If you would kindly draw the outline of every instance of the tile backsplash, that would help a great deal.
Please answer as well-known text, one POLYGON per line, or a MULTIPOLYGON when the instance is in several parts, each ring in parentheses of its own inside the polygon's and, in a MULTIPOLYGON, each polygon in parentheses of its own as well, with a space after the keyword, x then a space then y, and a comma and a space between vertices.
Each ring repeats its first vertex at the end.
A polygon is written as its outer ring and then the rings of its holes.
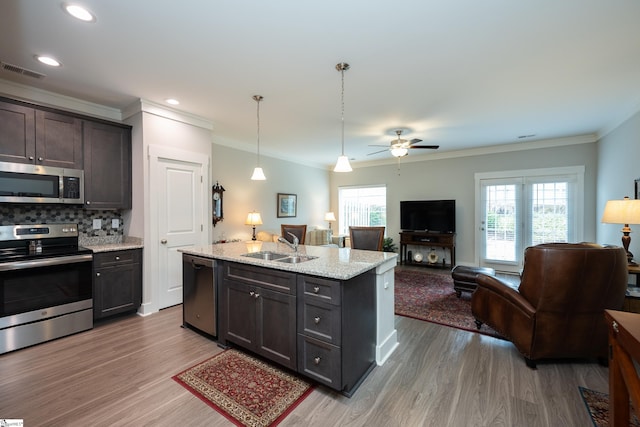
POLYGON ((22 205, 0 204, 0 225, 29 224, 64 223, 74 223, 78 225, 81 240, 97 238, 104 241, 120 242, 123 238, 123 219, 120 211, 106 210, 86 210, 82 208, 62 205, 22 205), (101 228, 93 230, 94 220, 101 220, 101 228), (119 228, 112 228, 112 219, 117 219, 119 223, 119 228))

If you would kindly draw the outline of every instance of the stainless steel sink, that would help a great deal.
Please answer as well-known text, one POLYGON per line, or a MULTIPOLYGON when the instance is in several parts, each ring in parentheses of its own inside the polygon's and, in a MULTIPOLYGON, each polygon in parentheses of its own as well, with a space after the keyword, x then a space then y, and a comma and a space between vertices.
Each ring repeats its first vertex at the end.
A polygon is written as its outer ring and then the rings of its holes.
POLYGON ((266 260, 277 260, 288 257, 289 255, 287 254, 283 254, 270 251, 263 251, 259 252, 255 252, 244 254, 242 256, 259 259, 266 260))
POLYGON ((288 256, 284 258, 277 259, 276 261, 286 263, 292 263, 292 264, 304 262, 312 260, 317 258, 316 256, 298 255, 294 255, 292 256, 288 256))

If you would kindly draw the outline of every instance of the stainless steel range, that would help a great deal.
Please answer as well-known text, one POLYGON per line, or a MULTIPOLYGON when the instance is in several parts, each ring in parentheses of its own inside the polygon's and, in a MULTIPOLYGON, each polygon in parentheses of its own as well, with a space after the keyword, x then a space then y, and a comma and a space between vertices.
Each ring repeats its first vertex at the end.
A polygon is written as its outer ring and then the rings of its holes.
POLYGON ((76 224, 47 224, 35 225, 22 225, 0 226, 0 354, 93 328, 92 270, 93 251, 78 246, 78 230, 76 224))

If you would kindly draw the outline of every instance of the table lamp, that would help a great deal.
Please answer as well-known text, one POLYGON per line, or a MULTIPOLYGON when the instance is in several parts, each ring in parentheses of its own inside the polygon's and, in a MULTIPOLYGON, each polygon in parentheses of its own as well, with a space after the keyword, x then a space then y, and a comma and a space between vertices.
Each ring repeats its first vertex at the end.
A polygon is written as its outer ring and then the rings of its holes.
POLYGON ((336 220, 335 216, 333 212, 328 212, 326 213, 324 218, 326 222, 327 221, 329 225, 329 229, 331 232, 331 222, 336 221, 336 220))
POLYGON ((255 225, 262 225, 262 221, 260 213, 254 211, 249 213, 245 222, 245 225, 251 225, 253 230, 252 240, 254 241, 257 240, 255 231, 256 229, 255 225))
POLYGON ((633 254, 629 250, 631 227, 630 229, 629 224, 640 224, 640 200, 636 199, 630 199, 626 197, 622 200, 613 200, 607 201, 601 221, 602 223, 623 224, 621 231, 623 233, 622 240, 622 244, 627 254, 628 263, 631 265, 636 265, 633 259, 633 254))

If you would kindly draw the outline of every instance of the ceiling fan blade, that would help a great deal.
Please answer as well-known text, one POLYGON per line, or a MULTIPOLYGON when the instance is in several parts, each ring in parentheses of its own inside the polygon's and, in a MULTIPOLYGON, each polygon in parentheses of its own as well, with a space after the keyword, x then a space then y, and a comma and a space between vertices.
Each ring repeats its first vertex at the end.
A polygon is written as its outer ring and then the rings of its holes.
POLYGON ((439 145, 426 145, 424 146, 410 146, 407 148, 414 149, 438 149, 439 147, 439 145))
POLYGON ((367 146, 374 147, 389 147, 388 143, 387 145, 375 144, 370 144, 367 146))
POLYGON ((372 155, 380 153, 387 151, 388 151, 388 148, 381 150, 374 152, 366 154, 368 155, 372 155))
POLYGON ((409 141, 409 146, 413 145, 417 143, 422 142, 422 140, 420 139, 413 139, 409 141))

